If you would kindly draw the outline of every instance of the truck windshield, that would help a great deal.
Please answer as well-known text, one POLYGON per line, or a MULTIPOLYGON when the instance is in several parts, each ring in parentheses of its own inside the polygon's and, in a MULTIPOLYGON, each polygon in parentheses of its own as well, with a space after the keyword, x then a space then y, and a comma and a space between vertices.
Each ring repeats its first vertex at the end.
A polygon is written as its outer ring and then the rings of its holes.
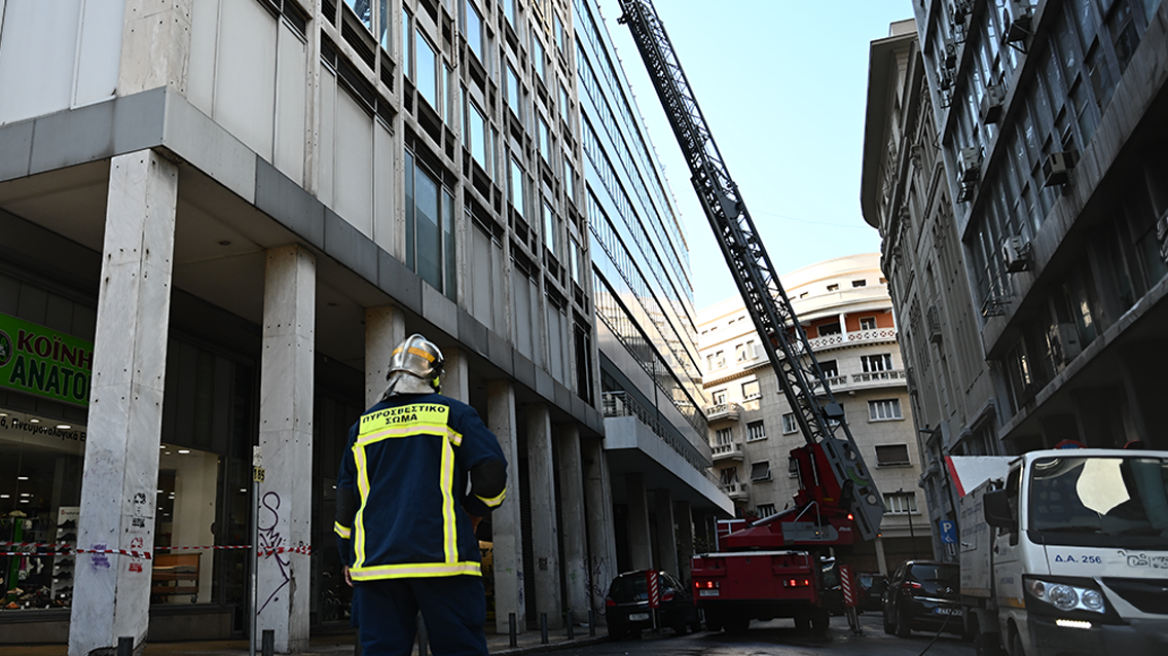
POLYGON ((1037 534, 1031 537, 1046 544, 1122 547, 1168 547, 1168 460, 1144 457, 1077 457, 1069 453, 1067 457, 1053 457, 1036 460, 1031 467, 1029 529, 1037 534))

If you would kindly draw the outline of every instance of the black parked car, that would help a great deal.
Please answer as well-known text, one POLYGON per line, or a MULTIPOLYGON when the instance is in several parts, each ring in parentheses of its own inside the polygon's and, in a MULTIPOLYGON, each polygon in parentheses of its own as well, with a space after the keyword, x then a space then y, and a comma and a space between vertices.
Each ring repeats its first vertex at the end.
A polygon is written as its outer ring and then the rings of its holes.
MULTIPOLYGON (((620 574, 611 582, 606 600, 606 617, 609 636, 615 638, 630 634, 637 638, 643 629, 654 628, 653 611, 649 607, 647 578, 645 569, 620 574)), ((689 628, 696 632, 701 629, 700 620, 689 589, 673 576, 665 572, 658 572, 660 595, 660 603, 658 611, 658 627, 670 627, 677 635, 684 635, 689 628)))
POLYGON ((883 611, 883 626, 886 633, 907 637, 912 630, 943 629, 947 632, 964 634, 962 610, 959 600, 959 566, 953 564, 922 560, 910 560, 901 564, 891 578, 884 596, 883 611))
POLYGON ((859 607, 860 611, 882 611, 883 605, 883 597, 889 581, 880 573, 859 573, 858 580, 860 590, 859 607))

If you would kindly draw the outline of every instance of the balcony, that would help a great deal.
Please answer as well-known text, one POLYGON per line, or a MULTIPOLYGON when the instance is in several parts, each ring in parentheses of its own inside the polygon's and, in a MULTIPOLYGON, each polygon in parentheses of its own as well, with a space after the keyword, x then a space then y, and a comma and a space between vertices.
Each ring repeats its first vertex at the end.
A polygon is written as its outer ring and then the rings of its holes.
POLYGON ((739 405, 736 403, 725 403, 706 407, 707 423, 724 420, 735 421, 739 420, 739 405))
POLYGON ((744 483, 737 481, 731 482, 723 482, 718 485, 727 495, 731 500, 743 500, 748 498, 749 494, 744 483))
POLYGON ((867 372, 852 374, 852 385, 866 387, 895 386, 907 385, 907 376, 904 369, 867 372))
POLYGON ((724 444, 719 444, 712 447, 712 458, 715 463, 725 460, 744 460, 743 444, 739 442, 731 442, 724 444))

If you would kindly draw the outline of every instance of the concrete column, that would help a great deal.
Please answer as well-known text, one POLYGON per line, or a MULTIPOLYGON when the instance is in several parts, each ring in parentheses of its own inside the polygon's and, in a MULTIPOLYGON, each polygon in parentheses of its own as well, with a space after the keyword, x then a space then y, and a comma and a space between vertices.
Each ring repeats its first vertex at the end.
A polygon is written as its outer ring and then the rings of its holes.
MULTIPOLYGON (((257 485, 259 504, 257 510, 258 546, 290 547, 311 544, 311 486, 304 483, 312 479, 312 432, 314 388, 316 266, 313 254, 296 244, 268 250, 265 277, 261 370, 259 439, 266 479, 257 485)), ((258 636, 267 628, 275 631, 275 651, 282 653, 297 653, 308 647, 309 629, 310 564, 308 555, 286 552, 260 557, 257 572, 256 628, 258 636)))
POLYGON ((883 576, 888 576, 889 571, 887 565, 883 541, 882 537, 878 536, 874 540, 879 572, 883 576))
MULTIPOLYGON (((84 459, 78 547, 97 550, 118 549, 148 552, 153 550, 159 451, 168 330, 178 176, 177 166, 148 149, 111 158, 101 278, 98 302, 86 449, 84 459)), ((147 633, 152 561, 115 554, 89 553, 77 555, 68 649, 71 656, 87 656, 95 650, 116 648, 119 637, 130 636, 140 648, 147 633)))
POLYGON ((379 401, 387 385, 387 375, 393 349, 405 338, 404 316, 396 307, 390 305, 366 309, 365 314, 365 407, 367 408, 379 401))
POLYGON ((441 394, 456 399, 469 404, 470 400, 468 361, 463 350, 456 348, 446 348, 442 350, 445 361, 445 371, 441 380, 441 394))
POLYGON ((547 613, 549 628, 562 628, 558 534, 555 507, 555 470, 549 410, 547 404, 531 404, 526 407, 527 420, 527 453, 529 484, 534 492, 530 496, 531 503, 533 559, 535 571, 530 574, 534 577, 537 613, 547 613))
POLYGON ((674 501, 674 516, 678 530, 676 534, 678 558, 678 570, 677 574, 680 580, 688 585, 691 583, 691 559, 694 553, 694 529, 690 501, 674 501))
POLYGON ((520 511, 519 460, 514 388, 508 380, 488 381, 488 415, 486 422, 489 428, 497 437, 508 463, 508 474, 506 500, 492 515, 493 565, 496 632, 505 634, 508 630, 510 612, 516 615, 518 632, 526 632, 526 626, 522 528, 520 511))
POLYGON ((608 586, 617 573, 613 507, 611 493, 612 488, 602 439, 593 438, 582 440, 584 475, 585 506, 589 556, 588 561, 587 584, 591 606, 598 618, 605 606, 605 597, 608 586))
POLYGON ((676 576, 679 571, 678 567, 677 546, 672 496, 669 489, 662 488, 655 491, 655 510, 657 530, 658 548, 660 559, 658 564, 659 568, 676 576))
POLYGON ((582 454, 580 449, 579 428, 575 423, 559 425, 555 442, 557 452, 559 489, 563 523, 561 528, 564 553, 564 580, 568 609, 572 614, 572 622, 587 621, 589 604, 588 581, 588 550, 582 454))
POLYGON ((653 568, 651 538, 647 494, 644 484, 644 473, 631 473, 625 475, 626 487, 626 497, 628 509, 628 525, 627 529, 631 566, 633 570, 648 569, 653 568))

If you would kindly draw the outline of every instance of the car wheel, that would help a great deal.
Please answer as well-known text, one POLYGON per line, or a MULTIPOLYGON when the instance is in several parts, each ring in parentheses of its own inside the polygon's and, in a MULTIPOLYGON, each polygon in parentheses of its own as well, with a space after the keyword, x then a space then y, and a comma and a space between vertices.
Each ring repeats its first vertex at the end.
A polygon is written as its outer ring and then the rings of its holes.
POLYGON ((696 617, 692 621, 689 626, 690 630, 695 633, 702 631, 702 623, 700 618, 696 617))
POLYGON ((615 640, 620 638, 624 635, 625 631, 624 627, 611 622, 607 625, 607 629, 609 638, 615 640))
POLYGON ((1010 656, 1025 656, 1025 652, 1020 634, 1014 634, 1012 642, 1012 647, 1010 656))
POLYGON ((1001 647, 998 633, 980 633, 975 638, 975 644, 976 656, 1005 656, 1005 653, 1001 647))
POLYGON ((898 637, 903 638, 907 638, 911 633, 910 620, 908 611, 902 608, 897 611, 896 617, 895 632, 898 637))
POLYGON ((893 623, 889 622, 886 617, 882 617, 883 630, 887 634, 891 635, 895 633, 895 627, 893 623))
POLYGON ((685 616, 679 613, 677 617, 671 626, 672 629, 677 636, 684 636, 688 632, 688 628, 685 616))

